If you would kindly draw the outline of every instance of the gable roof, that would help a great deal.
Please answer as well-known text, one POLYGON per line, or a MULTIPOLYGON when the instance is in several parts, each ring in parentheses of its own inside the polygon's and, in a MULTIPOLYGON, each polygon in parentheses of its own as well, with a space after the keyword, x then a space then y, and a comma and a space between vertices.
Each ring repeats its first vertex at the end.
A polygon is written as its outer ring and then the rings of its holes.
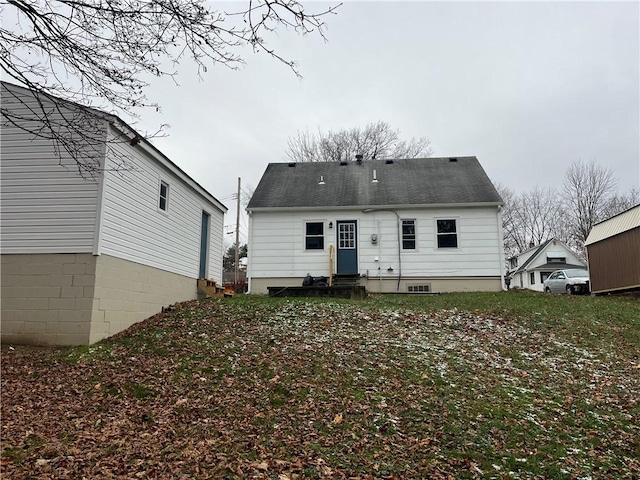
MULTIPOLYGON (((518 268, 513 272, 514 274, 520 271, 524 271, 529 264, 541 253, 548 244, 555 239, 551 238, 537 247, 532 247, 537 250, 518 268)), ((522 252, 519 256, 531 250, 530 248, 528 251, 522 252)))
MULTIPOLYGON (((545 249, 550 243, 554 242, 562 246, 566 251, 571 252, 571 250, 562 242, 555 238, 551 238, 536 247, 528 249, 515 257, 519 257, 535 249, 535 252, 530 256, 527 259, 524 263, 512 272, 509 274, 514 275, 520 272, 526 271, 528 267, 545 249)), ((534 268, 537 269, 548 269, 550 268, 554 270, 570 268, 585 268, 585 265, 579 265, 564 263, 546 263, 534 268)))
POLYGON ((351 206, 364 207, 426 205, 502 205, 502 200, 476 157, 446 157, 390 160, 367 160, 360 162, 272 163, 268 165, 248 205, 247 210, 266 208, 318 207, 342 207, 351 206))
POLYGON ((640 204, 594 225, 591 230, 585 242, 586 246, 590 245, 632 229, 640 227, 640 204))

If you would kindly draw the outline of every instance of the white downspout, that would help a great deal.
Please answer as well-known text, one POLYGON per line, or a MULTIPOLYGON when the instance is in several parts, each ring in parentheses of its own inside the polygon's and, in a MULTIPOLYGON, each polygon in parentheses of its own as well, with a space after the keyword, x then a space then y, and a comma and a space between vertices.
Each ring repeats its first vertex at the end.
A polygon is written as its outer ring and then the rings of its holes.
POLYGON ((497 221, 498 233, 499 243, 498 241, 499 257, 500 278, 501 284, 501 290, 506 290, 505 284, 504 273, 505 269, 504 252, 504 245, 502 225, 502 213, 503 207, 498 205, 497 214, 497 221))
POLYGON ((248 293, 252 293, 252 276, 253 254, 253 244, 252 240, 253 230, 253 222, 252 211, 247 210, 248 218, 248 242, 247 275, 247 287, 248 293))

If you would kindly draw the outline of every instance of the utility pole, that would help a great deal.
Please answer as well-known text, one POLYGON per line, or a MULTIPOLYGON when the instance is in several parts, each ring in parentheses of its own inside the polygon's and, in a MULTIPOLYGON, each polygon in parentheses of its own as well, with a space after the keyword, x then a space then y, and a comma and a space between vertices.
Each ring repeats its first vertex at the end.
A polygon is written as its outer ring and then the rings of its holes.
POLYGON ((242 178, 238 177, 237 198, 237 211, 236 220, 235 243, 235 283, 236 288, 239 280, 239 247, 240 249, 239 240, 239 231, 240 217, 241 195, 241 179, 242 178))

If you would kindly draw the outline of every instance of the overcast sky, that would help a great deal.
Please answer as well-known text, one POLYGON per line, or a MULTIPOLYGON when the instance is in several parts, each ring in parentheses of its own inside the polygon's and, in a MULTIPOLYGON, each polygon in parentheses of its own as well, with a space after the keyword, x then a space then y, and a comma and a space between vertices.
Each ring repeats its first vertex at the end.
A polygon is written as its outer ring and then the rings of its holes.
MULTIPOLYGON (((177 86, 170 80, 154 80, 147 97, 162 104, 162 114, 144 110, 137 128, 151 131, 161 123, 170 124, 169 136, 153 141, 161 150, 229 208, 225 224, 235 224, 234 193, 240 176, 244 188, 256 186, 268 163, 285 161, 286 141, 299 130, 337 130, 383 120, 401 131, 403 138, 427 136, 431 141, 435 156, 476 155, 491 179, 520 192, 540 187, 560 187, 565 170, 574 160, 593 161, 610 167, 618 179, 620 192, 640 185, 640 35, 639 2, 559 2, 347 2, 327 21, 327 42, 316 36, 303 37, 282 31, 268 41, 281 55, 298 61, 303 80, 298 79, 285 65, 263 54, 246 53, 246 65, 235 71, 222 66, 211 68, 199 81, 189 61, 180 66, 177 86)), ((308 8, 321 8, 323 4, 313 2, 308 8)), ((238 4, 218 7, 238 10, 238 4)), ((246 240, 246 219, 241 233, 246 240)))

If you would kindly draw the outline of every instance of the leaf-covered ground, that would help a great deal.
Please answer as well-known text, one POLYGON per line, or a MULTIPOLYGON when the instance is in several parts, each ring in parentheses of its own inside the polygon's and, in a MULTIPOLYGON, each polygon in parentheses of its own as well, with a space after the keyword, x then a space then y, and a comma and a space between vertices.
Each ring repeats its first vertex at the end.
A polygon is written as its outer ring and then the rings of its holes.
POLYGON ((247 297, 183 303, 173 312, 158 315, 92 347, 68 348, 2 347, 2 478, 270 478, 282 480, 300 478, 640 478, 640 306, 637 300, 581 298, 505 293, 415 297, 381 297, 361 302, 247 297))

